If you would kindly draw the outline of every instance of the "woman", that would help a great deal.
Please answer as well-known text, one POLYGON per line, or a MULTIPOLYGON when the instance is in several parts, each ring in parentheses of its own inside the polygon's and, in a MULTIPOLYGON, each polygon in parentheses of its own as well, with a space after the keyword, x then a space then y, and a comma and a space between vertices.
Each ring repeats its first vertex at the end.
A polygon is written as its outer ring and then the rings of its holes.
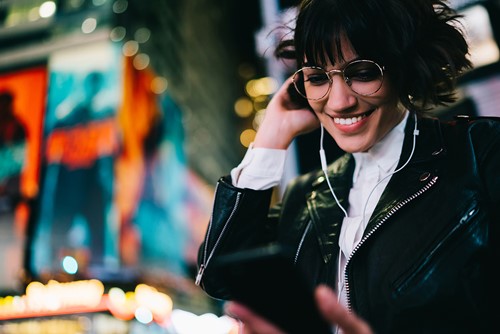
MULTIPOLYGON (((467 44, 456 21, 458 16, 444 1, 428 0, 304 0, 300 5, 292 41, 283 40, 276 53, 283 58, 294 57, 299 69, 272 98, 253 144, 240 164, 218 182, 212 217, 204 243, 200 247, 198 282, 208 294, 216 298, 231 299, 216 269, 210 266, 220 255, 276 241, 295 250, 295 263, 316 289, 318 304, 326 319, 344 333, 490 333, 498 289, 493 273, 499 258, 500 188, 500 123, 494 118, 462 118, 446 123, 425 115, 433 107, 454 101, 455 78, 470 68, 467 44), (328 166, 320 143, 321 170, 302 175, 290 183, 280 205, 269 210, 272 187, 278 184, 282 174, 286 150, 295 137, 320 127, 332 137, 345 154, 328 166), (303 100, 295 98, 290 84, 303 100)), ((248 333, 279 333, 279 329, 240 304, 231 303, 227 312, 243 321, 248 333)))

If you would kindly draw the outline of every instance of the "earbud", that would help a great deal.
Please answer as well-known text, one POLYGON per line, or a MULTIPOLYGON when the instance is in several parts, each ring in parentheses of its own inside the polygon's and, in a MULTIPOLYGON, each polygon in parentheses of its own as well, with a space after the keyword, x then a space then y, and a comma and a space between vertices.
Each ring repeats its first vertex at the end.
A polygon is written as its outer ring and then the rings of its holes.
MULTIPOLYGON (((414 115, 414 121, 415 121, 413 134, 414 136, 418 136, 419 135, 419 131, 417 127, 417 116, 415 112, 414 115)), ((414 144, 415 146, 415 143, 414 144)))
POLYGON ((326 157, 325 152, 323 148, 321 148, 319 152, 320 156, 321 163, 321 167, 324 172, 326 172, 327 168, 326 157))

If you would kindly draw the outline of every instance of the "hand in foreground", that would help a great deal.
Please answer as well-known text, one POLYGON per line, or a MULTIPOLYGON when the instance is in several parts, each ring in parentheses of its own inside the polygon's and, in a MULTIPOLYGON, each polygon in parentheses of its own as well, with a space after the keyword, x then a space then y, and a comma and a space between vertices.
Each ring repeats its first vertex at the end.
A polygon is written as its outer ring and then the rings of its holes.
MULTIPOLYGON (((334 326, 338 326, 344 334, 372 334, 372 331, 367 323, 338 303, 336 294, 327 286, 319 286, 315 291, 315 297, 320 311, 326 320, 334 326)), ((256 314, 243 305, 232 301, 226 304, 225 308, 226 314, 237 319, 243 323, 243 334, 286 334, 284 332, 265 319, 256 314)))
POLYGON ((372 334, 373 332, 368 324, 354 313, 348 311, 345 307, 338 303, 337 296, 329 287, 320 284, 315 291, 315 296, 318 307, 321 313, 326 320, 333 325, 337 325, 341 329, 344 334, 372 334))

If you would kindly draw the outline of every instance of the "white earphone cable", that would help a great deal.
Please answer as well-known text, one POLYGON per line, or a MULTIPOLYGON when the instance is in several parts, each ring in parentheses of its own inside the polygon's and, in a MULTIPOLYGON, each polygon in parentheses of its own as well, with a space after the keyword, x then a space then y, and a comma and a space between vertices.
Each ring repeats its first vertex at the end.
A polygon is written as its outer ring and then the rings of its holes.
POLYGON ((417 118, 416 114, 414 114, 415 122, 413 134, 413 140, 412 149, 408 158, 404 164, 397 169, 391 173, 390 173, 381 179, 373 188, 369 194, 366 201, 364 206, 362 220, 362 224, 365 220, 366 211, 369 201, 369 200, 377 186, 381 184, 384 180, 402 170, 410 161, 414 153, 414 152, 416 145, 416 138, 419 134, 419 131, 417 127, 417 118))
POLYGON ((319 151, 321 163, 321 167, 325 176, 325 178, 329 187, 330 191, 332 194, 337 204, 343 212, 346 218, 348 216, 347 212, 344 208, 340 203, 334 191, 329 179, 327 169, 327 165, 325 152, 323 148, 323 144, 324 130, 323 124, 321 124, 321 128, 320 147, 320 151, 319 151))

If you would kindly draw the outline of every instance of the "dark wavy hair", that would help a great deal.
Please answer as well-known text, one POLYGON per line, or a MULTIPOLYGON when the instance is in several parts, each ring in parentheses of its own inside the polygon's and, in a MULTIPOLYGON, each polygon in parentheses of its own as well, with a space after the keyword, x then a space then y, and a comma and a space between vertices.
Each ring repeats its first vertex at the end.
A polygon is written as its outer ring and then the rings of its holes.
POLYGON ((456 100, 455 91, 457 78, 464 72, 472 67, 468 54, 469 50, 458 20, 461 16, 444 1, 430 0, 303 0, 298 7, 299 11, 294 22, 295 26, 288 27, 292 34, 285 35, 275 50, 275 54, 278 58, 295 60, 298 68, 302 67, 305 57, 310 62, 324 67, 328 59, 333 65, 336 59, 344 60, 341 48, 341 37, 346 36, 356 52, 361 58, 373 60, 384 66, 394 88, 398 90, 400 101, 410 110, 423 111, 437 105, 445 105, 456 100))

